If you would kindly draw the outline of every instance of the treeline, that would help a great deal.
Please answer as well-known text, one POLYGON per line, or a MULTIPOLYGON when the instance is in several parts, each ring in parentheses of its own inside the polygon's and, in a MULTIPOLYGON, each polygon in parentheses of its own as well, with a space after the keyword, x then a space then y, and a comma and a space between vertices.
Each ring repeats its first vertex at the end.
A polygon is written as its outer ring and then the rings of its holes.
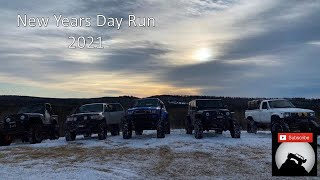
MULTIPOLYGON (((108 103, 115 102, 119 102, 127 109, 132 106, 137 97, 129 96, 112 97, 90 98, 82 98, 84 99, 76 98, 42 98, 38 97, 18 96, 0 96, 0 118, 2 119, 6 116, 10 114, 17 113, 21 107, 34 104, 51 103, 53 107, 55 114, 59 115, 59 121, 61 128, 61 132, 63 132, 63 125, 66 118, 69 115, 78 107, 83 104, 89 103, 102 102, 108 103)), ((192 100, 200 98, 213 99, 222 99, 225 105, 227 105, 229 109, 235 112, 234 117, 239 120, 243 128, 245 128, 246 124, 244 120, 244 113, 247 107, 247 102, 254 99, 265 99, 263 98, 255 98, 233 97, 200 96, 191 96, 169 95, 161 95, 157 96, 153 96, 151 97, 159 98, 165 103, 168 110, 170 114, 170 119, 172 128, 184 128, 184 120, 186 116, 187 112, 187 103, 192 100)), ((291 102, 298 107, 303 108, 315 110, 318 116, 320 113, 320 99, 291 98, 290 97, 291 102)))

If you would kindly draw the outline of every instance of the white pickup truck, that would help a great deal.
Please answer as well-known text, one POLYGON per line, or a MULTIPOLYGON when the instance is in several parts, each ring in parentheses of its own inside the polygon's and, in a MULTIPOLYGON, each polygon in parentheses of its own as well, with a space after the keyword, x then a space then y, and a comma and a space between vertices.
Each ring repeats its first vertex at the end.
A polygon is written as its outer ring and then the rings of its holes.
POLYGON ((299 131, 308 132, 312 131, 318 134, 319 130, 319 126, 316 122, 315 112, 313 110, 297 108, 289 101, 285 99, 273 99, 269 100, 254 100, 248 102, 248 110, 245 111, 245 117, 247 121, 247 133, 256 133, 258 127, 263 126, 269 126, 272 132, 282 132, 299 131))

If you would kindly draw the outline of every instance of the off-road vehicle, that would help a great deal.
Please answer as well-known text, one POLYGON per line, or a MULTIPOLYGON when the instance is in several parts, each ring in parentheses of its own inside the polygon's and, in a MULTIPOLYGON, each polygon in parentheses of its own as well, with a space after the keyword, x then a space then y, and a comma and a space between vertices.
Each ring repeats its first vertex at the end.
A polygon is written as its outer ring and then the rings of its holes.
POLYGON ((86 104, 81 106, 76 110, 74 114, 70 115, 67 119, 65 125, 65 137, 67 141, 72 141, 76 139, 76 135, 83 135, 86 137, 90 137, 94 133, 98 133, 98 139, 102 140, 106 138, 108 128, 110 130, 112 135, 119 135, 120 127, 122 120, 125 115, 125 112, 121 104, 117 103, 94 103, 92 104, 86 104))
POLYGON ((136 101, 132 108, 128 109, 127 114, 124 120, 122 129, 123 133, 123 138, 128 139, 132 137, 132 131, 134 130, 136 135, 142 135, 144 130, 157 130, 157 138, 164 138, 166 134, 170 134, 170 125, 168 113, 163 102, 159 99, 155 98, 146 98, 144 99, 140 99, 136 101))
POLYGON ((289 101, 285 99, 272 99, 268 100, 254 100, 248 102, 248 110, 245 111, 245 117, 247 121, 247 133, 256 133, 259 127, 270 127, 271 132, 287 132, 291 131, 314 132, 319 134, 319 126, 316 122, 316 118, 315 113, 313 110, 297 108, 289 101))
POLYGON ((194 129, 195 138, 199 139, 203 138, 203 131, 205 130, 209 131, 210 130, 215 130, 217 134, 222 134, 223 131, 229 130, 232 138, 240 138, 241 133, 239 124, 232 118, 232 113, 227 109, 225 107, 220 99, 197 99, 189 102, 188 113, 185 123, 186 133, 191 135, 194 129))
POLYGON ((14 114, 6 117, 0 121, 0 145, 10 145, 13 140, 19 138, 24 142, 28 142, 32 144, 39 143, 44 139, 59 139, 59 129, 58 116, 53 114, 51 105, 48 103, 44 103, 46 104, 42 104, 27 106, 20 109, 17 114, 14 114))

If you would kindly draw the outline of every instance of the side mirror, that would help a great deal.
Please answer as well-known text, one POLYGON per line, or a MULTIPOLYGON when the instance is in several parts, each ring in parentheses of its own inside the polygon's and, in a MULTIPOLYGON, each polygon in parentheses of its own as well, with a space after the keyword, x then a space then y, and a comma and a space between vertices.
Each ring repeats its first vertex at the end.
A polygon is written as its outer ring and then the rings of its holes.
POLYGON ((160 105, 161 110, 164 106, 163 104, 160 104, 160 105))

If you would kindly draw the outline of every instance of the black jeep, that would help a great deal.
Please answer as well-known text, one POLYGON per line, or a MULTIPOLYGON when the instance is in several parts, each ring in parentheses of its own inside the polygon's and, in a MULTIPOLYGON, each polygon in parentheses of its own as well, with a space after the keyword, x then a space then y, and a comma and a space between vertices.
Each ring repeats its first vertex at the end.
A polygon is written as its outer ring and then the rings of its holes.
POLYGON ((197 99, 189 102, 188 114, 185 123, 186 133, 191 135, 194 129, 195 138, 199 139, 203 138, 203 131, 205 130, 209 131, 210 130, 215 130, 217 134, 222 134, 222 131, 226 131, 229 130, 232 138, 240 138, 240 126, 235 121, 232 117, 232 113, 227 109, 223 105, 222 101, 214 99, 197 99))
POLYGON ((47 102, 46 104, 34 105, 24 107, 19 110, 17 114, 14 114, 6 117, 0 121, 0 145, 10 145, 13 140, 19 138, 24 142, 30 142, 31 144, 40 143, 44 139, 51 139, 51 140, 59 138, 59 131, 58 116, 53 114, 51 105, 47 102))
POLYGON ((98 134, 98 139, 101 140, 106 139, 107 132, 106 115, 105 113, 109 112, 110 108, 107 103, 95 103, 93 104, 86 104, 79 107, 73 114, 68 117, 65 123, 65 135, 66 141, 72 141, 76 139, 76 135, 92 136, 91 135, 91 134, 96 133, 98 134))

